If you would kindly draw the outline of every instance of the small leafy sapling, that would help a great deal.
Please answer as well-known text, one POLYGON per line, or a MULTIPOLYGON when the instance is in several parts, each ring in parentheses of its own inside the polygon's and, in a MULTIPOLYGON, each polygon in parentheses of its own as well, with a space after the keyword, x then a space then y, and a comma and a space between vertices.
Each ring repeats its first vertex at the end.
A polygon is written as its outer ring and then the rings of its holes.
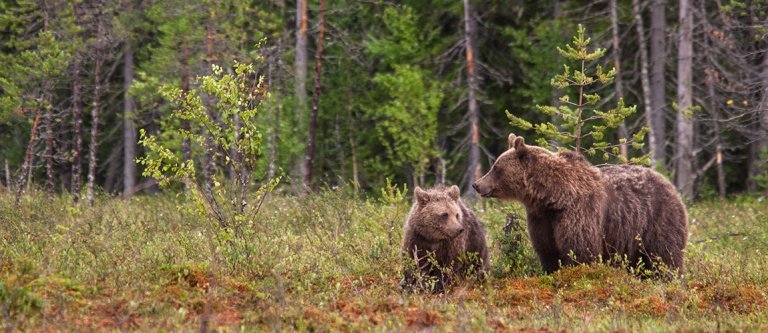
POLYGON ((161 186, 167 186, 174 182, 184 182, 190 190, 185 193, 194 201, 198 214, 216 221, 221 227, 238 229, 244 224, 253 223, 265 195, 277 185, 279 178, 267 180, 252 193, 252 174, 261 153, 260 149, 262 136, 258 129, 257 116, 261 102, 270 97, 261 77, 257 76, 253 65, 236 63, 234 67, 234 73, 225 73, 223 68, 213 65, 212 74, 197 78, 198 87, 186 93, 177 87, 164 87, 160 93, 173 104, 172 120, 187 120, 193 125, 192 129, 166 128, 175 131, 218 160, 222 160, 233 172, 232 180, 222 176, 223 172, 215 172, 212 176, 212 188, 207 188, 197 180, 197 168, 193 160, 185 160, 171 148, 174 144, 162 141, 156 136, 147 134, 144 130, 140 131, 141 139, 139 143, 145 147, 148 153, 137 161, 144 166, 143 176, 156 178, 161 186), (209 100, 204 104, 203 96, 209 100))

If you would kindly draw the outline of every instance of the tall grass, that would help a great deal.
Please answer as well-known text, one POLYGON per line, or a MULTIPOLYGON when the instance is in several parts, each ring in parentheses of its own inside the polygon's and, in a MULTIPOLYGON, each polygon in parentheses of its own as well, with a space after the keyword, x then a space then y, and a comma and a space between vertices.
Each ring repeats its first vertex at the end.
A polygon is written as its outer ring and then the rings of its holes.
POLYGON ((100 196, 93 208, 72 205, 68 198, 31 193, 16 207, 10 194, 0 194, 0 303, 4 327, 25 330, 188 330, 206 327, 235 330, 328 331, 435 329, 442 331, 484 331, 528 328, 565 329, 576 331, 768 330, 768 261, 768 205, 750 197, 699 203, 689 208, 691 239, 686 255, 687 274, 672 282, 637 278, 618 268, 599 265, 568 268, 548 276, 542 275, 524 232, 517 238, 502 232, 510 210, 523 217, 519 206, 488 201, 474 205, 476 213, 488 226, 492 275, 485 284, 459 285, 443 295, 406 294, 397 286, 402 271, 399 255, 402 225, 411 203, 396 198, 387 200, 354 200, 344 188, 302 196, 269 195, 255 222, 236 230, 223 229, 202 219, 182 200, 171 194, 140 196, 127 201, 100 196))

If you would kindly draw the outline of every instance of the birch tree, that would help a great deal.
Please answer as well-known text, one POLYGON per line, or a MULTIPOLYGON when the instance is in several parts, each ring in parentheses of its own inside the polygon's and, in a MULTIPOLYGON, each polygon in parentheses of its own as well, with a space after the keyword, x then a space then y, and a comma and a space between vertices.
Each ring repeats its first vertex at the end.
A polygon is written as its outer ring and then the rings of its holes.
POLYGON ((683 196, 689 199, 693 199, 693 182, 694 178, 693 169, 693 141, 694 137, 693 120, 692 87, 692 72, 693 22, 691 0, 680 0, 679 17, 677 86, 676 121, 675 164, 675 184, 683 196))

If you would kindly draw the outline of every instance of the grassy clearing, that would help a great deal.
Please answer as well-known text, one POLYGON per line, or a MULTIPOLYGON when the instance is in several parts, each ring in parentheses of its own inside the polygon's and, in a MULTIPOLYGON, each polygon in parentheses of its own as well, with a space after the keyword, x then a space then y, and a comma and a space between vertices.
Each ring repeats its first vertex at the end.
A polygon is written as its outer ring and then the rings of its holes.
POLYGON ((4 326, 24 330, 131 330, 154 331, 198 329, 202 325, 223 330, 344 331, 396 331, 431 328, 441 331, 633 331, 705 330, 767 331, 768 327, 768 204, 753 198, 740 198, 725 202, 703 202, 690 207, 691 242, 687 252, 687 273, 682 279, 669 282, 637 279, 620 269, 600 265, 569 268, 548 276, 542 275, 529 247, 502 254, 505 241, 502 230, 506 213, 518 206, 491 201, 474 207, 488 227, 493 276, 483 285, 461 285, 443 295, 403 294, 398 286, 400 271, 399 250, 403 222, 410 204, 352 200, 343 190, 327 191, 304 197, 271 196, 263 206, 257 223, 241 230, 223 230, 211 227, 172 195, 138 197, 126 202, 102 197, 94 208, 73 208, 66 198, 49 199, 38 193, 25 197, 17 209, 10 194, 0 194, 0 300, 4 326))

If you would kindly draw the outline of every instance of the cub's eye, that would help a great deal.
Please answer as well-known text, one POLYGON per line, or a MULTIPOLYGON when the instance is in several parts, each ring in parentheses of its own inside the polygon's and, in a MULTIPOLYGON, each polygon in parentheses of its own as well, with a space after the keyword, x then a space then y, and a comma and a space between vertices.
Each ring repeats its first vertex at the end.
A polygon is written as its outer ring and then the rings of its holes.
POLYGON ((456 219, 459 219, 459 214, 457 214, 455 215, 456 219))
POLYGON ((444 213, 442 214, 441 215, 441 219, 446 220, 447 220, 449 215, 448 213, 444 213))

